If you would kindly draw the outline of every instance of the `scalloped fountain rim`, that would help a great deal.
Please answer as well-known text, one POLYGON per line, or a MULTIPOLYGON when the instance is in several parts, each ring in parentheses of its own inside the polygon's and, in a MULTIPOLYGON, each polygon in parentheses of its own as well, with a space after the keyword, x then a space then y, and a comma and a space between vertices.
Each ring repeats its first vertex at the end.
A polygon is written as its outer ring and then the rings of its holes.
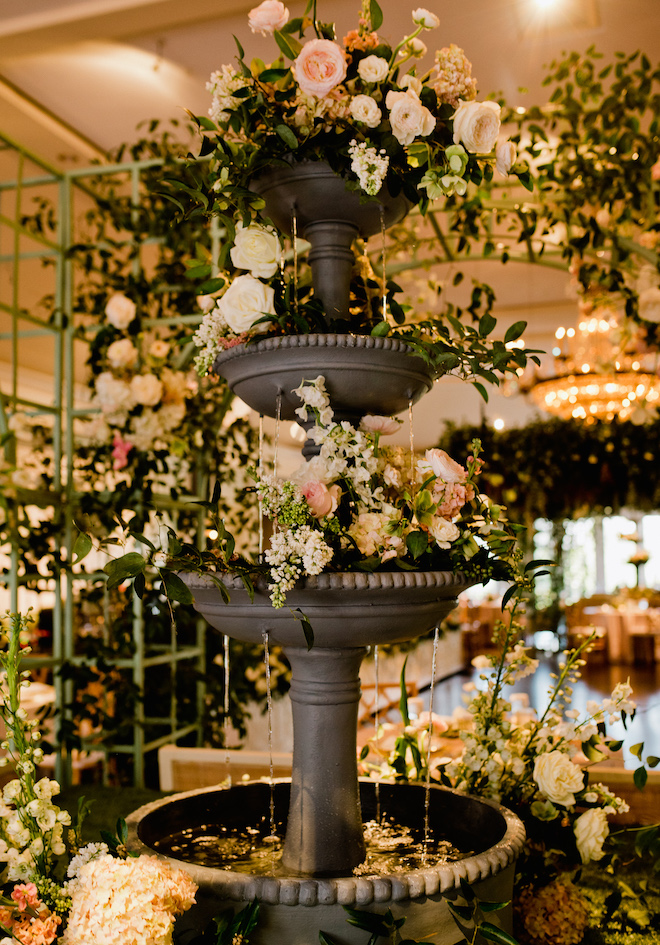
MULTIPOLYGON (((199 885, 211 884, 219 897, 235 901, 251 901, 255 899, 270 905, 308 906, 327 905, 361 906, 374 902, 391 902, 441 894, 458 887, 463 877, 470 885, 495 875, 515 862, 523 848, 525 837, 524 825, 514 813, 493 801, 434 786, 432 790, 443 791, 478 802, 497 811, 505 821, 506 829, 501 839, 485 851, 451 862, 398 874, 369 877, 310 878, 302 877, 256 877, 241 873, 202 866, 166 857, 175 865, 186 870, 199 885)), ((175 800, 185 799, 223 790, 216 785, 163 798, 143 806, 128 817, 130 849, 153 854, 153 850, 139 839, 137 826, 141 820, 175 800)), ((274 779, 273 784, 286 783, 288 779, 274 779)))
MULTIPOLYGON (((345 572, 324 572, 318 575, 308 576, 296 583, 295 590, 365 590, 400 589, 418 587, 448 587, 458 591, 470 587, 474 582, 463 571, 421 571, 345 572)), ((183 572, 182 576, 191 589, 215 586, 213 579, 207 574, 195 572, 183 572)), ((245 589, 243 582, 239 576, 228 573, 214 572, 229 589, 245 589)), ((260 575, 254 582, 256 586, 267 587, 267 581, 260 575)))

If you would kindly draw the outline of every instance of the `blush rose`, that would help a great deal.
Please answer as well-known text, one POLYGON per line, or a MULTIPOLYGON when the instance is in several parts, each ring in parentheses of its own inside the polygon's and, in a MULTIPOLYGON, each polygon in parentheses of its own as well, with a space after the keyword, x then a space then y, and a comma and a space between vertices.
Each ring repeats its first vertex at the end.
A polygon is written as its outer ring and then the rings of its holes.
POLYGON ((435 129, 436 119, 413 92, 405 92, 389 91, 386 98, 386 106, 390 111, 390 121, 393 134, 402 145, 407 145, 412 143, 416 137, 426 137, 435 129))
POLYGON ((319 481, 311 481, 304 484, 301 488, 302 494, 306 500, 312 515, 318 519, 322 518, 332 513, 336 510, 341 495, 341 491, 339 486, 335 484, 328 488, 325 484, 319 481))
POLYGON ((252 32, 264 35, 271 34, 276 30, 280 30, 287 24, 289 17, 289 11, 280 0, 264 0, 259 6, 249 11, 248 18, 248 23, 252 32))
POLYGON ((346 75, 347 67, 346 58, 342 49, 335 43, 330 40, 322 39, 315 39, 307 42, 302 48, 292 67, 293 76, 301 90, 306 94, 318 98, 326 96, 330 91, 342 82, 346 75))

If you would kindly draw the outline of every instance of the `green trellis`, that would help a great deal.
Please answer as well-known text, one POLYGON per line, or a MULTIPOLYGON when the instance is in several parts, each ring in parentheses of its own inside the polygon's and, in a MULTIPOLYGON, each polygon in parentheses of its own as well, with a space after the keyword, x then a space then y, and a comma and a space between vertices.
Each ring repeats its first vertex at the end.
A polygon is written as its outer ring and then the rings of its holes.
MULTIPOLYGON (((77 531, 73 523, 81 499, 74 484, 74 421, 90 412, 77 398, 75 379, 81 356, 74 306, 75 258, 68 251, 77 240, 77 217, 94 202, 101 178, 120 178, 135 207, 139 206, 145 172, 163 163, 158 159, 125 162, 60 172, 10 139, 0 135, 0 358, 9 368, 0 385, 0 431, 4 456, 0 513, 7 605, 11 611, 25 608, 27 581, 53 602, 52 654, 26 657, 25 668, 51 671, 84 663, 76 648, 77 635, 75 605, 79 585, 98 585, 103 576, 98 570, 88 574, 70 567, 77 531), (49 430, 53 470, 48 489, 21 484, 25 452, 15 428, 39 422, 49 430), (34 533, 29 516, 39 519, 39 535, 52 548, 48 569, 39 577, 27 574, 21 560, 28 530, 34 533), (37 397, 26 394, 22 375, 36 368, 51 385, 37 397), (48 229, 35 224, 34 209, 48 202, 50 218, 48 229), (38 302, 46 294, 53 299, 48 312, 41 312, 38 302)), ((105 748, 105 779, 113 754, 131 757, 134 784, 145 784, 145 757, 163 744, 188 736, 200 741, 204 691, 201 681, 196 683, 196 718, 182 719, 177 697, 178 677, 184 669, 198 681, 203 674, 205 659, 204 621, 197 621, 194 638, 181 645, 173 629, 166 640, 150 641, 144 631, 149 617, 140 598, 132 602, 132 657, 115 659, 114 670, 125 674, 137 692, 143 693, 156 673, 169 696, 155 706, 136 701, 130 736, 125 742, 101 746, 90 740, 83 748, 105 748)), ((72 681, 54 673, 55 707, 65 721, 72 695, 72 681)), ((65 784, 72 778, 72 755, 60 746, 56 754, 56 776, 65 784)), ((140 254, 157 236, 142 243, 132 262, 135 271, 141 266, 140 254)), ((177 322, 194 324, 201 316, 182 313, 177 322)), ((177 502, 166 497, 163 503, 176 516, 177 502)), ((218 232, 211 231, 211 243, 217 254, 218 232)), ((201 493, 207 484, 204 475, 196 481, 201 493)))

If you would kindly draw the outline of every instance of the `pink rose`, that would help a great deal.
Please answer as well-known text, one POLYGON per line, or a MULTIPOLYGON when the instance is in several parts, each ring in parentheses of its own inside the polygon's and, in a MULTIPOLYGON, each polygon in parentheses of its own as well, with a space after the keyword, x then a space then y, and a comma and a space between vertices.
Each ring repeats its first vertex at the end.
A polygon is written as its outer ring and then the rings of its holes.
POLYGON ((330 91, 342 82, 346 75, 347 67, 344 51, 335 43, 330 40, 320 39, 307 41, 292 66, 293 75, 301 90, 306 94, 319 98, 326 96, 330 91))
POLYGON ((263 35, 271 34, 276 30, 281 30, 288 21, 289 17, 289 11, 280 0, 264 0, 259 6, 249 11, 248 18, 249 26, 253 33, 260 33, 263 35))
POLYGON ((465 482, 467 475, 465 468, 451 458, 445 451, 438 449, 428 449, 425 454, 424 460, 420 461, 418 465, 424 475, 432 474, 446 483, 461 483, 465 482))
POLYGON ((383 435, 391 435, 397 432, 402 423, 400 420, 386 416, 374 415, 365 415, 360 422, 360 429, 367 432, 376 433, 383 435))
POLYGON ((128 465, 128 455, 133 448, 133 444, 123 439, 118 433, 113 440, 113 448, 112 452, 113 462, 113 466, 116 471, 124 468, 128 465))
POLYGON ((323 483, 319 481, 311 481, 306 483, 301 487, 301 491, 308 504, 310 511, 315 518, 322 518, 336 510, 341 493, 341 491, 338 485, 334 485, 329 488, 323 483))

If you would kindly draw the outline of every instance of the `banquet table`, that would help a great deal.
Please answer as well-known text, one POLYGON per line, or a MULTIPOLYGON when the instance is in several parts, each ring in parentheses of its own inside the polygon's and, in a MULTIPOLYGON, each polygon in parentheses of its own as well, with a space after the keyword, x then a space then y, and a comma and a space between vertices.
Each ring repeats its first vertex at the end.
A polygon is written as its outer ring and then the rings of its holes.
POLYGON ((608 662, 618 664, 625 664, 640 660, 655 660, 656 641, 660 636, 660 608, 618 607, 605 604, 600 606, 586 606, 583 611, 585 623, 605 629, 608 662))

